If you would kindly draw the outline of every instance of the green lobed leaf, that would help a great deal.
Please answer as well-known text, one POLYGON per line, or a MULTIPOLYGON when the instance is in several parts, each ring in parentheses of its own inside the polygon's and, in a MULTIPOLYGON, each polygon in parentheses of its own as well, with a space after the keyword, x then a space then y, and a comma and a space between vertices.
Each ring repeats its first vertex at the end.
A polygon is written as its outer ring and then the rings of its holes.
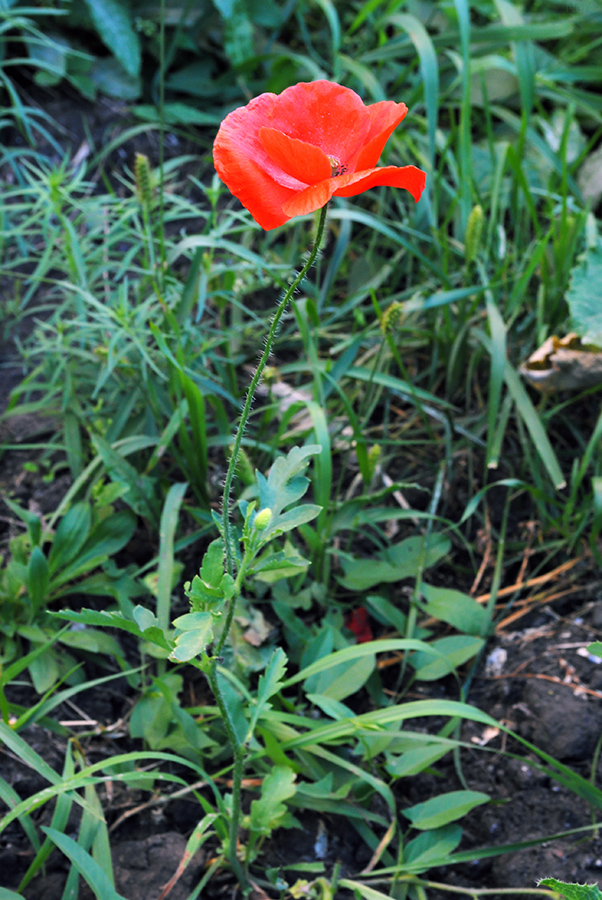
POLYGON ((213 639, 214 616, 208 612, 194 612, 182 616, 177 619, 173 623, 177 629, 181 630, 182 634, 176 634, 175 647, 171 653, 170 658, 180 662, 185 662, 196 657, 206 649, 213 639))
POLYGON ((268 776, 263 779, 260 799, 251 802, 250 823, 250 829, 257 834, 269 834, 272 830, 280 825, 287 811, 284 802, 295 794, 296 790, 295 780, 296 776, 294 771, 286 766, 276 766, 268 776))
POLYGON ((460 818, 472 809, 489 801, 489 796, 481 792, 466 790, 460 790, 442 794, 402 811, 402 815, 410 821, 413 827, 422 830, 441 827, 460 818))

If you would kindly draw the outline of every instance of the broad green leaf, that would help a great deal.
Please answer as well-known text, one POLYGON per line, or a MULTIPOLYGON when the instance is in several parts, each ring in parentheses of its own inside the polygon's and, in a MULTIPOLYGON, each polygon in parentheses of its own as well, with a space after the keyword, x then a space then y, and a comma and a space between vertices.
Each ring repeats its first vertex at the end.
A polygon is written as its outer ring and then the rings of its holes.
POLYGON ((386 764, 386 769, 392 777, 406 777, 420 773, 447 754, 450 750, 449 746, 438 744, 433 744, 429 745, 426 735, 424 745, 407 751, 395 758, 391 757, 386 764))
POLYGON ((269 775, 264 778, 261 790, 261 797, 251 803, 250 822, 251 831, 261 834, 270 834, 272 830, 280 825, 286 815, 287 810, 284 802, 295 794, 296 790, 295 781, 296 776, 293 770, 285 766, 276 766, 269 775))
POLYGON ((49 569, 51 576, 60 567, 64 567, 75 559, 85 543, 90 531, 92 519, 91 506, 85 502, 78 502, 62 518, 56 531, 49 555, 49 569))
POLYGON ((581 337, 583 343, 602 347, 602 300, 600 290, 602 283, 602 238, 598 237, 594 246, 588 247, 571 273, 570 285, 566 297, 571 317, 573 330, 581 337))
POLYGON ((568 900, 602 900, 602 895, 597 884, 585 885, 574 883, 566 883, 550 877, 539 880, 538 885, 551 888, 551 889, 560 893, 568 900))
POLYGON ((62 636, 59 641, 63 645, 93 653, 102 653, 120 658, 123 657, 123 653, 114 637, 106 632, 90 628, 86 628, 78 631, 70 630, 66 631, 62 636))
POLYGON ((38 545, 33 548, 29 561, 27 572, 27 586, 29 595, 34 606, 37 610, 43 603, 47 594, 49 582, 49 577, 48 562, 44 553, 38 545))
POLYGON ((142 85, 139 75, 133 75, 127 72, 125 68, 117 58, 107 57, 95 60, 89 72, 89 76, 92 82, 97 89, 108 96, 130 101, 136 100, 142 94, 142 85))
POLYGON ((588 645, 587 650, 589 653, 597 657, 602 658, 602 642, 593 642, 592 644, 588 645))
POLYGON ((482 638, 466 635, 454 635, 434 641, 428 645, 442 654, 445 658, 435 658, 430 654, 422 650, 409 659, 416 672, 416 678, 425 681, 432 681, 444 677, 449 674, 462 664, 477 655, 485 643, 482 638))
POLYGON ((407 843, 404 849, 402 867, 411 865, 412 872, 418 872, 427 870, 433 862, 446 857, 454 851, 462 839, 462 830, 459 825, 449 824, 439 828, 423 832, 414 839, 407 843))
POLYGON ((466 790, 460 790, 439 795, 427 801, 415 805, 402 811, 402 815, 409 820, 414 828, 423 830, 441 827, 460 818, 472 809, 489 801, 489 796, 481 792, 466 790))
POLYGON ((342 557, 341 562, 345 575, 339 580, 345 588, 354 591, 363 591, 368 590, 381 583, 393 583, 408 578, 415 578, 421 570, 431 567, 448 553, 451 545, 448 538, 437 533, 424 537, 409 537, 369 560, 357 558, 342 557))
POLYGON ((316 675, 311 678, 310 687, 311 693, 320 695, 339 701, 357 692, 366 682, 375 670, 376 662, 375 654, 364 656, 360 659, 339 663, 316 675))
POLYGON ((456 590, 435 587, 422 582, 421 592, 426 601, 425 607, 428 615, 451 625, 458 630, 466 634, 477 635, 485 635, 490 622, 486 608, 468 595, 456 590))
POLYGON ((24 900, 23 896, 13 891, 6 888, 0 887, 0 900, 24 900))
POLYGON ((130 76, 136 77, 140 74, 141 58, 141 50, 139 37, 132 25, 130 5, 126 0, 84 0, 95 26, 102 41, 113 53, 130 76))
POLYGON ((36 692, 41 695, 46 693, 53 685, 58 680, 60 672, 57 657, 54 648, 50 648, 47 652, 42 654, 34 659, 27 668, 29 672, 36 692))
POLYGON ((96 526, 92 530, 76 559, 69 565, 57 572, 51 580, 50 591, 52 596, 60 596, 60 587, 66 583, 100 565, 124 547, 132 537, 136 526, 136 517, 128 510, 123 510, 103 520, 96 526))

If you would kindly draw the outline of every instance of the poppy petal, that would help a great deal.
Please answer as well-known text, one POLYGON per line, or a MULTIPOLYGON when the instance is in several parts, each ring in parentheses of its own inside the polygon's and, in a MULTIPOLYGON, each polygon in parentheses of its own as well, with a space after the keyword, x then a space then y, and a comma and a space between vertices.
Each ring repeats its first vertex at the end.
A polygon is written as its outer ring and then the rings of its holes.
POLYGON ((225 118, 221 125, 214 143, 213 152, 214 165, 220 178, 247 209, 262 228, 269 230, 283 224, 289 217, 282 213, 282 204, 305 188, 305 184, 283 172, 270 158, 259 139, 259 132, 275 99, 274 94, 262 94, 244 107, 236 109, 225 118))
POLYGON ((307 188, 286 201, 282 206, 282 210, 288 218, 300 215, 305 215, 321 208, 330 200, 335 191, 337 178, 330 178, 307 188))
POLYGON ((354 196, 376 186, 388 186, 407 189, 417 203, 425 187, 426 173, 414 166, 399 167, 393 166, 386 166, 339 176, 332 179, 334 183, 334 195, 345 197, 354 196))
POLYGON ((299 139, 292 138, 273 128, 262 126, 259 131, 259 140, 273 162, 286 173, 307 185, 311 185, 328 178, 332 176, 332 165, 326 153, 320 148, 299 139))
POLYGON ((383 101, 367 107, 370 118, 370 130, 364 144, 361 148, 354 166, 350 167, 351 171, 359 171, 374 168, 389 137, 395 129, 405 117, 408 110, 406 104, 387 101, 383 101))
POLYGON ((298 84, 286 89, 279 95, 269 116, 262 124, 275 128, 291 137, 321 148, 325 154, 343 164, 358 153, 370 132, 370 115, 361 98, 351 89, 323 80, 298 84))

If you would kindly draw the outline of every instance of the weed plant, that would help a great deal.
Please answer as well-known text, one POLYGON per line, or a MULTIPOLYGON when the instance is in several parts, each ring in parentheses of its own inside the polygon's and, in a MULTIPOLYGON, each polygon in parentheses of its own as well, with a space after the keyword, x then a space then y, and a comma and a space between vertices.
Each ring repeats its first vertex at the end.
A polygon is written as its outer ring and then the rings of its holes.
MULTIPOLYGON (((530 574, 596 549, 600 520, 599 388, 541 398, 521 382, 517 367, 550 335, 571 330, 565 298, 598 225, 582 196, 577 173, 602 136, 598 7, 533 2, 523 11, 508 1, 421 5, 376 1, 287 5, 285 12, 242 3, 238 29, 222 3, 212 15, 219 26, 206 66, 184 45, 187 22, 166 2, 165 114, 189 121, 220 121, 226 111, 265 89, 279 91, 297 81, 325 77, 355 88, 367 102, 402 99, 411 110, 402 133, 390 139, 384 161, 416 164, 427 171, 427 193, 415 210, 392 190, 330 204, 324 249, 282 323, 271 364, 241 443, 234 528, 242 524, 268 482, 288 460, 288 481, 300 477, 320 515, 299 524, 280 544, 279 569, 250 571, 214 672, 230 719, 208 695, 193 706, 185 704, 188 654, 173 649, 196 639, 181 598, 182 567, 194 547, 195 567, 217 532, 214 518, 239 408, 279 291, 311 242, 305 220, 263 234, 214 179, 206 151, 215 132, 202 132, 199 155, 158 165, 139 156, 101 185, 92 169, 52 162, 34 148, 42 117, 21 99, 10 53, 0 69, 8 103, 2 128, 18 125, 34 147, 2 150, 2 277, 7 289, 1 325, 9 337, 20 316, 35 319, 35 332, 19 346, 27 376, 11 396, 5 419, 25 413, 49 416, 54 436, 40 455, 68 468, 73 486, 45 520, 11 501, 12 531, 0 583, 0 736, 7 748, 46 778, 47 789, 25 798, 0 778, 0 795, 8 808, 0 829, 19 821, 34 851, 33 863, 6 898, 20 897, 56 847, 71 863, 65 897, 83 876, 101 900, 117 900, 99 786, 110 778, 148 790, 189 789, 199 802, 199 824, 190 837, 187 860, 207 841, 217 850, 190 900, 227 864, 268 891, 335 896, 340 887, 367 899, 429 897, 431 869, 500 852, 502 848, 462 851, 462 817, 489 798, 464 785, 399 811, 399 782, 436 766, 449 754, 462 761, 461 720, 500 726, 469 703, 470 671, 495 626, 497 591, 524 558, 520 521, 537 521, 537 548, 530 574), (35 722, 63 733, 54 714, 60 703, 92 684, 82 660, 112 665, 100 682, 124 673, 135 696, 129 731, 146 749, 89 762, 69 742, 62 772, 50 767, 28 743, 24 727, 35 722), (334 872, 318 859, 301 871, 266 870, 261 855, 276 829, 295 827, 304 810, 348 818, 367 849, 363 872, 334 872), (242 811, 243 843, 233 835, 229 726, 234 728, 250 785, 242 811), (483 559, 474 537, 487 526, 495 549, 488 571, 490 601, 480 605, 468 592, 483 559), (118 566, 134 525, 143 530, 151 548, 145 565, 118 566), (406 696, 412 687, 442 681, 447 699, 413 701, 406 696), (14 688, 32 682, 40 693, 28 709, 15 702, 14 688), (369 617, 368 640, 359 644, 352 614, 362 608, 369 617), (52 803, 51 825, 40 831, 30 813, 52 803), (118 636, 125 631, 136 640, 136 659, 127 661, 118 636), (82 811, 76 838, 64 832, 74 807, 82 811), (120 526, 108 544, 102 528, 118 515, 120 526), (67 590, 86 596, 59 612, 67 590), (405 724, 417 718, 435 723, 429 732, 405 724)), ((38 66, 60 42, 35 24, 50 11, 5 3, 2 34, 30 39, 29 58, 38 66)), ((591 806, 597 820, 602 799, 598 787, 523 740, 534 764, 591 806)), ((74 67, 81 50, 69 46, 51 74, 84 89, 74 67)), ((220 591, 219 568, 206 559, 193 591, 220 591)), ((125 50, 96 23, 113 67, 125 50)), ((128 22, 120 34, 131 40, 134 5, 115 1, 128 22)), ((141 70, 131 73, 134 99, 157 88, 136 82, 141 70)), ((550 888, 522 888, 520 895, 556 896, 550 888)), ((152 34, 137 39, 159 58, 152 34)))

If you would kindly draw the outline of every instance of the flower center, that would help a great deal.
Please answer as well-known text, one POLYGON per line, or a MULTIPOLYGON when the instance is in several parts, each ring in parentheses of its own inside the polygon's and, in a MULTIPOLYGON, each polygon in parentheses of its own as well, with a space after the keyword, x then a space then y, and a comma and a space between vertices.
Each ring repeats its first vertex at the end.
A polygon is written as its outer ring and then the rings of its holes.
POLYGON ((332 173, 331 171, 332 177, 339 176, 343 174, 347 171, 346 165, 342 164, 340 160, 332 156, 327 157, 330 161, 332 173))

